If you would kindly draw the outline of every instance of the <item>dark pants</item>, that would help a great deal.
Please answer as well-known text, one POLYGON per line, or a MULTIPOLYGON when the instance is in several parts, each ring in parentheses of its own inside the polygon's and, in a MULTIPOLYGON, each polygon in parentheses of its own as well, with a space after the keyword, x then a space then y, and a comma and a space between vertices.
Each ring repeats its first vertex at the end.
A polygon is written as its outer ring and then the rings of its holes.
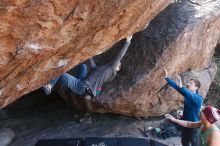
POLYGON ((53 79, 48 83, 50 83, 52 87, 53 87, 58 81, 61 86, 61 88, 67 88, 71 90, 74 94, 80 95, 84 95, 85 93, 85 86, 83 82, 81 81, 86 77, 87 73, 87 66, 84 64, 80 64, 76 67, 78 67, 78 73, 77 77, 75 77, 67 73, 62 74, 62 75, 53 79))
POLYGON ((190 144, 191 142, 191 146, 200 146, 199 133, 199 129, 197 128, 184 128, 183 126, 182 131, 182 137, 181 142, 183 146, 190 146, 190 144))

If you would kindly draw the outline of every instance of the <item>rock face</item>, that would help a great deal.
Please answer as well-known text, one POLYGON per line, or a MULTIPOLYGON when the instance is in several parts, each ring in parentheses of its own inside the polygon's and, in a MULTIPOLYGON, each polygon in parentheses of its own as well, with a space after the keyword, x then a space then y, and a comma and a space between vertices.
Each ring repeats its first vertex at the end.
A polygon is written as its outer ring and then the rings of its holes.
POLYGON ((37 1, 31 0, 6 0, 0 2, 0 89, 0 107, 3 107, 14 101, 24 94, 36 89, 54 77, 59 75, 68 70, 75 65, 97 54, 101 53, 110 47, 114 43, 144 28, 145 25, 164 8, 170 3, 170 0, 128 0, 124 1, 118 0, 113 1, 105 0, 94 1, 84 0, 52 0, 37 1))
MULTIPOLYGON (((133 37, 131 46, 122 62, 122 68, 115 80, 105 85, 105 93, 96 98, 86 98, 82 100, 66 93, 61 95, 70 103, 72 103, 79 108, 86 107, 90 110, 97 112, 101 112, 117 113, 134 116, 138 116, 142 117, 160 115, 169 111, 181 105, 183 100, 182 96, 172 89, 167 86, 163 76, 161 66, 165 67, 172 76, 181 73, 184 79, 192 76, 199 79, 202 83, 202 87, 199 92, 205 97, 210 84, 214 77, 216 72, 216 65, 211 64, 211 60, 216 45, 220 35, 220 0, 215 0, 211 1, 207 0, 203 0, 196 3, 188 1, 184 1, 170 5, 154 19, 144 31, 138 33, 133 37)), ((120 44, 118 44, 106 53, 95 59, 101 62, 109 61, 120 46, 120 44)))

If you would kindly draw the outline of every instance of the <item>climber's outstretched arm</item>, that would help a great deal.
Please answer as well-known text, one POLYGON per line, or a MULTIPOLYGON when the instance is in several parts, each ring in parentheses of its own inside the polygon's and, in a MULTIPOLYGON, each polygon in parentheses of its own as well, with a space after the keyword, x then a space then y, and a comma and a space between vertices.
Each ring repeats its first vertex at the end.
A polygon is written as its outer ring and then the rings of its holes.
POLYGON ((127 51, 128 48, 131 42, 132 36, 129 37, 128 38, 127 36, 126 41, 124 45, 120 51, 117 55, 115 59, 116 60, 113 60, 112 64, 112 68, 115 70, 120 62, 121 62, 121 60, 127 51))
POLYGON ((90 66, 93 70, 97 69, 97 66, 93 59, 94 58, 90 58, 89 60, 89 64, 90 66))

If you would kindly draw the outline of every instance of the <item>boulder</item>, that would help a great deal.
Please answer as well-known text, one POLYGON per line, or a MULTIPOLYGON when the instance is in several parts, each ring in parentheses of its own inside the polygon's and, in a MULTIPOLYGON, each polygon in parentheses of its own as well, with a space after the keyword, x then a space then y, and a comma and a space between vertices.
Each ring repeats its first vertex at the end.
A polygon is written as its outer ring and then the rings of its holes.
POLYGON ((52 0, 37 1, 31 0, 5 0, 0 2, 0 89, 0 107, 3 107, 18 99, 21 96, 38 88, 53 78, 67 71, 77 64, 95 55, 103 52, 120 40, 144 28, 149 21, 153 18, 169 4, 170 0, 128 0, 124 1, 118 0, 113 1, 105 0, 94 1, 88 0, 52 0))
MULTIPOLYGON (((166 68, 171 76, 181 74, 183 79, 193 77, 197 78, 201 81, 202 85, 200 92, 204 98, 215 75, 216 71, 216 66, 210 62, 214 52, 214 50, 220 35, 220 0, 212 0, 214 1, 204 0, 195 2, 184 0, 170 5, 164 10, 154 19, 150 23, 148 27, 143 31, 136 33, 133 38, 127 53, 122 61, 122 68, 115 80, 104 85, 105 90, 103 94, 95 98, 87 97, 86 98, 76 97, 68 93, 64 94, 61 94, 68 102, 81 109, 85 108, 95 112, 106 113, 115 113, 138 117, 143 117, 161 115, 174 109, 182 105, 183 98, 179 93, 168 87, 164 79, 162 66, 166 68)), ((111 60, 121 46, 122 41, 105 53, 104 53, 94 59, 100 63, 105 63, 111 60)))

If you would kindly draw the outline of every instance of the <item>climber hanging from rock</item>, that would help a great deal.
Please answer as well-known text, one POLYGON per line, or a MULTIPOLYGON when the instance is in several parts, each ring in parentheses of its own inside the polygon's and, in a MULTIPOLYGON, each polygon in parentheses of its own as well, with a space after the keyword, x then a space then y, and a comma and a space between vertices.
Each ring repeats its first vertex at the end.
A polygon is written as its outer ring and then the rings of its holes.
POLYGON ((87 66, 84 64, 80 64, 78 65, 79 71, 78 75, 75 77, 67 73, 65 73, 60 76, 55 78, 46 84, 42 86, 43 91, 48 95, 50 94, 55 84, 61 84, 60 88, 66 88, 70 89, 70 91, 77 95, 83 96, 86 94, 91 95, 89 96, 95 97, 100 93, 102 88, 101 88, 104 83, 113 80, 116 76, 117 72, 120 70, 121 66, 121 60, 127 51, 128 48, 131 42, 132 36, 128 37, 127 37, 124 45, 113 61, 109 63, 103 65, 99 67, 97 67, 93 59, 89 59, 89 64, 93 70, 87 77, 87 66))

